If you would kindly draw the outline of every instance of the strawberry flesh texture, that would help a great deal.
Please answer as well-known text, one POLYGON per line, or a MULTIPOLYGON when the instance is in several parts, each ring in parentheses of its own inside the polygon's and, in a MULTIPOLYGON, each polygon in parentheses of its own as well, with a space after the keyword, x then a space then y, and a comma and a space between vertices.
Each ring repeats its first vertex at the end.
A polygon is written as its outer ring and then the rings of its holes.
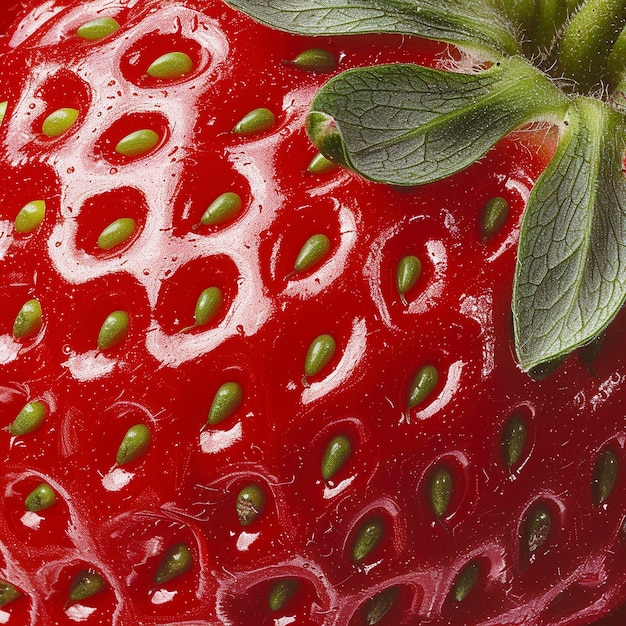
POLYGON ((532 380, 515 366, 510 343, 510 297, 519 219, 531 185, 543 166, 540 135, 508 140, 455 179, 414 190, 374 185, 340 169, 315 176, 305 171, 315 153, 302 130, 309 101, 327 76, 281 63, 309 47, 323 46, 341 58, 340 69, 392 60, 435 64, 441 46, 391 37, 317 41, 271 32, 220 4, 145 1, 134 5, 97 1, 34 7, 7 45, 0 82, 9 106, 2 128, 1 288, 0 402, 7 427, 26 402, 43 398, 50 410, 41 429, 19 438, 0 432, 4 452, 0 574, 26 596, 0 609, 10 623, 57 624, 71 619, 88 624, 363 624, 368 599, 392 587, 399 591, 380 624, 588 624, 621 601, 625 579, 624 482, 621 473, 606 504, 594 505, 591 486, 596 457, 608 444, 624 465, 623 411, 624 323, 616 321, 591 367, 576 355, 545 380, 532 380), (191 74, 172 81, 150 79, 144 71, 161 53, 184 50, 195 62, 191 74), (502 429, 513 414, 522 415, 529 437, 519 463, 507 469, 501 449, 502 429), (200 226, 205 207, 226 190, 242 195, 243 212, 229 224, 200 226), (129 427, 148 424, 153 438, 146 454, 126 466, 115 466, 117 449, 129 427), (224 422, 206 427, 213 396, 225 382, 238 382, 244 392, 242 404, 224 422), (41 301, 45 323, 35 337, 15 340, 10 331, 21 304, 34 297, 41 301), (485 203, 496 195, 505 197, 512 208, 504 228, 484 244, 478 219, 485 203), (165 553, 183 542, 195 559, 190 571, 160 586, 153 580, 165 553), (540 504, 553 520, 546 541, 531 553, 520 545, 526 516, 540 504), (120 138, 143 127, 157 131, 162 139, 146 156, 126 159, 114 152, 120 138), (120 309, 130 315, 129 333, 117 346, 99 352, 96 339, 105 316, 120 309), (319 469, 328 442, 341 433, 352 441, 350 458, 328 484, 319 469), (268 496, 262 515, 243 528, 236 513, 237 493, 253 482, 268 496), (99 15, 104 5, 122 28, 100 42, 84 42, 73 35, 77 27, 99 15), (196 298, 207 286, 221 287, 223 307, 207 327, 191 328, 196 298), (338 348, 323 370, 303 381, 305 356, 313 340, 330 333, 338 348), (278 115, 275 128, 247 138, 230 131, 247 112, 262 105, 278 115), (101 230, 120 217, 133 217, 138 230, 119 248, 104 252, 95 245, 101 230), (292 268, 303 243, 320 232, 331 240, 329 255, 300 275, 292 268), (407 410, 411 379, 423 365, 435 365, 440 375, 435 389, 421 405, 407 410), (403 303, 395 288, 395 267, 409 253, 422 259, 422 275, 403 303), (46 199, 46 218, 33 234, 15 234, 12 224, 19 209, 33 199, 46 199), (76 603, 66 603, 72 578, 85 569, 100 573, 106 590, 76 603), (81 111, 76 125, 56 140, 39 132, 46 115, 63 106, 81 111), (453 485, 446 509, 438 518, 430 501, 429 479, 439 466, 448 469, 453 485), (357 564, 352 557, 359 529, 374 518, 383 525, 382 540, 357 564), (27 515, 23 499, 44 480, 56 491, 58 503, 47 510, 27 515), (459 573, 472 560, 479 564, 478 580, 465 599, 456 602, 452 589, 459 573), (267 607, 273 581, 298 580, 298 590, 275 612, 267 607))

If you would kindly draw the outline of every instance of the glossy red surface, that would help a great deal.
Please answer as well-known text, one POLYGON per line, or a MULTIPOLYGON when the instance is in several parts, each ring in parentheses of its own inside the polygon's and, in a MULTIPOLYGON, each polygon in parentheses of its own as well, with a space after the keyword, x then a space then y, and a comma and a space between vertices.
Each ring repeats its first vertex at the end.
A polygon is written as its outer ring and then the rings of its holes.
POLYGON ((0 624, 133 624, 353 626, 364 624, 363 607, 375 594, 397 586, 397 598, 378 624, 586 626, 624 600, 626 579, 624 387, 626 358, 623 315, 610 327, 599 355, 590 364, 575 354, 550 377, 536 382, 516 368, 510 344, 510 296, 520 216, 532 182, 541 170, 548 138, 538 132, 509 139, 455 179, 414 190, 373 185, 341 169, 314 175, 306 170, 315 153, 302 127, 310 99, 327 77, 282 63, 311 46, 323 46, 339 57, 339 69, 394 60, 434 64, 445 51, 436 45, 393 37, 313 41, 268 31, 219 2, 96 0, 40 3, 7 40, 0 72, 0 95, 10 103, 0 130, 0 416, 7 427, 27 401, 44 400, 49 410, 42 428, 20 437, 0 430, 2 517, 0 521, 0 575, 25 595, 0 609, 0 624), (183 50, 195 61, 192 73, 174 81, 151 80, 144 72, 156 56, 183 50), (608 446, 621 467, 607 502, 594 504, 591 488, 597 456, 608 446), (231 223, 204 227, 199 220, 212 200, 227 190, 241 194, 244 209, 231 223), (126 466, 115 465, 117 449, 129 426, 148 424, 153 438, 147 453, 126 466), (213 397, 224 382, 238 382, 244 393, 241 405, 222 423, 205 426, 213 397), (160 586, 153 580, 166 551, 182 542, 190 548, 194 563, 188 572, 160 586), (319 468, 328 442, 339 433, 350 438, 353 453, 334 479, 325 483, 319 468), (118 140, 140 127, 158 131, 162 141, 146 156, 128 159, 114 152, 118 140), (502 195, 511 207, 504 228, 485 244, 480 237, 480 214, 486 200, 502 195), (260 485, 268 498, 262 515, 244 528, 236 515, 237 493, 250 482, 260 485), (507 469, 502 452, 502 431, 512 414, 520 416, 529 432, 519 461, 507 469), (96 338, 105 316, 120 309, 130 316, 129 334, 115 347, 99 351, 96 338), (303 381, 306 350, 320 334, 331 334, 338 348, 322 371, 303 381), (17 339, 11 334, 15 316, 30 297, 41 301, 44 325, 33 337, 17 339), (269 107, 278 117, 273 129, 247 138, 232 134, 234 124, 256 107, 269 107), (134 217, 138 227, 130 241, 108 252, 97 248, 102 228, 120 217, 134 217), (307 238, 322 233, 332 241, 329 255, 300 275, 292 267, 307 238), (223 306, 209 325, 192 329, 197 296, 212 285, 223 290, 223 306), (533 552, 524 546, 525 518, 540 504, 553 520, 545 541, 533 552), (409 253, 422 259, 423 272, 403 303, 395 286, 395 266, 409 253), (41 136, 44 117, 63 105, 79 109, 78 123, 56 140, 41 136), (423 365, 435 365, 440 379, 424 403, 409 409, 407 399, 413 377, 423 365), (76 27, 99 15, 115 16, 122 28, 100 42, 85 42, 75 36, 76 27), (357 565, 351 555, 359 528, 373 517, 383 523, 382 541, 357 565), (66 602, 72 577, 89 568, 105 580, 105 590, 79 602, 66 602), (16 234, 13 221, 24 203, 45 198, 46 219, 32 234, 16 234), (439 519, 431 503, 429 479, 440 466, 452 475, 450 502, 439 519), (44 479, 58 495, 57 504, 41 512, 26 512, 23 499, 44 479), (266 606, 273 580, 299 580, 299 591, 277 612, 266 606), (477 582, 462 602, 451 596, 457 574, 473 560, 480 566, 477 582))

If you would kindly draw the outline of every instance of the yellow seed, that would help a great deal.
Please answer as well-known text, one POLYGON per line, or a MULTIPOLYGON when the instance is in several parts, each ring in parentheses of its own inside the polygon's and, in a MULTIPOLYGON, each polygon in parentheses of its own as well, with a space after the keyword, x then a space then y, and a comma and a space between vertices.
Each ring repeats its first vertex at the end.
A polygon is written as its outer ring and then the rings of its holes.
POLYGON ((451 499, 453 483, 452 482, 452 476, 448 469, 441 467, 434 469, 430 477, 429 484, 429 491, 431 506, 437 518, 442 518, 448 509, 451 499))
POLYGON ((47 483, 42 482, 28 495, 25 501, 25 506, 28 511, 33 512, 41 511, 49 508, 55 505, 57 501, 56 495, 52 488, 47 483))
POLYGON ((324 334, 317 337, 311 344, 308 350, 305 361, 305 376, 313 376, 317 374, 330 362, 334 355, 336 348, 336 343, 333 337, 328 334, 324 334))
POLYGON ((286 64, 295 66, 299 69, 306 71, 327 72, 333 71, 337 66, 337 60, 329 51, 319 48, 312 48, 299 53, 296 57, 289 61, 285 61, 286 64))
POLYGON ((127 313, 123 311, 115 311, 108 316, 103 323, 98 336, 98 349, 105 350, 120 344, 125 338, 127 334, 129 326, 129 317, 127 313))
POLYGON ((238 213, 242 206, 242 200, 240 196, 233 192, 225 192, 216 198, 205 211, 200 220, 202 225, 212 225, 224 223, 234 218, 238 213))
POLYGON ((117 31, 120 27, 119 23, 114 18, 108 17, 104 17, 89 21, 83 24, 77 29, 76 34, 81 38, 90 41, 95 41, 103 38, 117 31))
POLYGON ((480 564, 476 561, 471 561, 459 573, 453 585, 452 594, 456 602, 461 602, 467 598, 478 581, 480 574, 480 564))
POLYGON ((376 626, 392 608, 399 596, 399 588, 394 586, 386 589, 380 592, 368 600, 363 607, 364 624, 367 626, 376 626))
POLYGON ((163 557, 155 575, 155 580, 156 584, 161 585, 181 576, 185 573, 190 570, 193 565, 193 555, 187 545, 181 543, 171 548, 163 557))
POLYGON ((147 74, 153 78, 164 79, 175 79, 183 76, 193 70, 193 61, 186 53, 180 52, 169 52, 154 60, 147 70, 147 74))
POLYGON ((116 458, 116 464, 121 465, 129 463, 143 456, 147 451, 150 445, 152 437, 150 429, 145 424, 138 424, 131 427, 126 433, 119 447, 116 458))
POLYGON ((116 152, 125 157, 136 157, 144 155, 154 148, 160 142, 160 136, 154 131, 150 129, 142 129, 130 133, 119 141, 115 148, 116 152))
POLYGON ((330 250, 331 244, 330 240, 325 234, 317 234, 310 237, 303 245, 296 259, 294 267, 296 272, 300 272, 305 271, 319 264, 327 255, 330 250))
POLYGON ((276 612, 282 609, 293 596, 299 588, 299 582, 294 579, 279 579, 272 585, 268 599, 268 606, 272 612, 276 612))
POLYGON ((505 462, 509 469, 518 463, 522 456, 527 438, 527 431, 526 426, 521 417, 514 415, 507 422, 504 428, 502 439, 502 449, 505 462))
POLYGON ((48 137, 54 138, 66 133, 76 121, 80 112, 73 108, 61 108, 49 114, 42 124, 42 133, 48 137))
POLYGON ((265 492, 260 485, 253 483, 242 488, 237 497, 236 504, 236 509, 240 524, 243 526, 247 526, 261 516, 266 506, 267 501, 267 497, 265 492))
POLYGON ((364 559, 379 545, 384 533, 384 524, 382 519, 378 517, 373 517, 363 522, 356 535, 352 552, 352 558, 355 563, 361 562, 364 559))
POLYGON ((31 433, 41 427, 45 419, 47 411, 47 405, 41 401, 31 401, 26 404, 17 415, 10 427, 10 434, 13 436, 20 436, 31 433))
POLYGON ((44 200, 35 200, 24 205, 17 215, 15 221, 15 230, 19 233, 30 233, 37 229, 41 224, 45 216, 46 204, 44 200))
POLYGON ((243 389, 237 382, 227 382, 220 386, 213 399, 209 412, 207 424, 212 425, 218 424, 234 414, 241 404, 243 400, 243 389))
POLYGON ((326 158, 324 155, 318 152, 313 158, 310 162, 307 168, 307 172, 311 174, 321 174, 332 171, 340 167, 335 163, 326 158))
POLYGON ((23 594, 13 585, 4 580, 0 580, 0 608, 22 597, 23 594))
POLYGON ((100 593, 105 590, 106 586, 105 582, 101 575, 92 570, 84 570, 77 573, 73 579, 70 586, 69 602, 79 602, 100 593))
POLYGON ((420 261, 416 256, 408 255, 401 259, 397 266, 396 277, 396 285, 399 295, 403 297, 414 287, 421 273, 422 266, 420 261))
POLYGON ((98 238, 97 243, 98 247, 104 250, 109 250, 128 241, 132 236, 136 227, 136 223, 134 219, 130 218, 120 218, 108 225, 101 233, 98 238))
POLYGON ((606 447, 598 456, 594 469, 592 483, 592 492, 594 503, 598 506, 604 503, 610 496, 616 483, 618 474, 619 466, 618 457, 612 449, 606 447))
POLYGON ((483 241, 486 242, 494 236, 502 227, 506 221, 509 211, 509 206, 507 201, 501 197, 495 197, 488 201, 483 208, 481 218, 481 236, 483 241))
POLYGON ((334 437, 327 446, 322 460, 321 469, 322 476, 325 481, 329 481, 346 463, 352 451, 350 439, 345 435, 340 434, 334 437))
POLYGON ((273 127, 276 122, 275 114, 267 108, 258 108, 245 115, 234 127, 232 133, 239 135, 250 135, 262 132, 268 130, 273 127))
POLYGON ((196 304, 194 318, 195 316, 195 325, 198 326, 204 325, 210 322, 218 313, 222 304, 223 298, 222 291, 217 287, 209 287, 201 292, 196 304))
POLYGON ((42 311, 40 303, 37 299, 30 299, 22 306, 15 319, 13 327, 13 334, 16 339, 21 339, 30 337, 36 334, 40 329, 42 325, 42 311))
POLYGON ((438 370, 432 365, 426 365, 419 370, 415 376, 409 389, 408 404, 408 408, 412 408, 422 403, 434 390, 438 382, 438 370))

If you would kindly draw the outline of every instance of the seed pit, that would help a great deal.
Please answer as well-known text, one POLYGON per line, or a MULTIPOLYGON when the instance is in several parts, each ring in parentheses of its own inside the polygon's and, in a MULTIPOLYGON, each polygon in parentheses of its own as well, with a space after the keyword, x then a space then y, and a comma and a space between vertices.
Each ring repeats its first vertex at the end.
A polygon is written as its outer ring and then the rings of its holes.
POLYGON ((423 475, 418 488, 423 509, 428 518, 435 520, 447 527, 454 523, 454 518, 462 508, 467 499, 471 484, 471 472, 469 462, 461 452, 453 452, 441 456, 432 463, 423 475))
MULTIPOLYGON (((177 33, 163 33, 153 32, 144 36, 131 47, 123 56, 120 62, 121 71, 130 82, 142 88, 162 88, 176 83, 188 81, 194 77, 210 64, 211 60, 209 52, 196 41, 177 33), (163 54, 178 53, 187 57, 192 64, 189 70, 181 66, 186 71, 164 72, 152 71, 148 73, 149 68, 154 66, 155 61, 162 59, 163 54)), ((178 60, 174 57, 170 67, 175 68, 178 60)))
POLYGON ((95 147, 95 154, 115 165, 123 165, 145 157, 157 151, 167 140, 169 136, 169 125, 167 120, 163 115, 153 112, 149 113, 136 113, 127 115, 116 121, 97 141, 95 147))
POLYGON ((365 599, 361 605, 356 611, 349 622, 349 626, 393 626, 403 623, 403 619, 407 617, 407 613, 413 601, 416 594, 415 590, 405 584, 398 584, 380 590, 372 594, 369 598, 365 599))
POLYGON ((76 128, 80 127, 80 119, 89 108, 91 100, 91 89, 84 81, 75 74, 67 70, 60 70, 47 79, 35 93, 37 114, 33 123, 32 131, 39 141, 49 142, 65 136, 76 128), (71 116, 60 116, 58 123, 52 124, 50 120, 58 113, 63 111, 75 111, 76 120, 71 123, 71 116), (53 128, 56 132, 44 132, 46 127, 53 128))
POLYGON ((239 275, 237 268, 231 259, 225 255, 218 255, 210 257, 195 259, 178 270, 162 284, 155 311, 155 318, 166 334, 174 334, 180 332, 203 332, 214 328, 224 320, 237 295, 237 279, 239 275), (213 297, 209 304, 214 305, 210 318, 204 323, 198 323, 200 317, 198 308, 201 304, 199 300, 206 290, 215 288, 221 293, 218 304, 213 297))
POLYGON ((92 197, 85 201, 77 218, 78 224, 76 236, 76 243, 77 247, 94 256, 103 257, 118 255, 132 245, 143 229, 148 213, 148 208, 146 200, 140 190, 130 187, 122 187, 92 197), (135 226, 130 236, 109 247, 99 246, 99 239, 106 228, 120 219, 131 219, 135 222, 135 226))

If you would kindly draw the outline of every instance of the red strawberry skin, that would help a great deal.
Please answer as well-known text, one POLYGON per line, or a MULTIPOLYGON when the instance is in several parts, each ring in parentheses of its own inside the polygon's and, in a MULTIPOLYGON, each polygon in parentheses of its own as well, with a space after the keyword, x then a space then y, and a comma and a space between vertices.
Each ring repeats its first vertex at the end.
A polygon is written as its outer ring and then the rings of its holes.
POLYGON ((1 127, 0 252, 0 414, 7 429, 0 432, 1 469, 0 576, 22 595, 0 608, 1 624, 356 625, 366 624, 587 625, 619 606, 626 596, 624 386, 626 365, 623 315, 610 328, 597 355, 574 354, 551 375, 535 381, 517 367, 511 347, 509 304, 520 216, 549 142, 545 135, 521 135, 507 141, 455 179, 408 191, 369 183, 344 170, 306 171, 315 153, 303 130, 308 103, 329 75, 283 63, 309 48, 322 46, 339 58, 339 69, 391 61, 436 64, 442 46, 392 37, 310 40, 270 31, 218 2, 95 1, 32 3, 4 37, 0 95, 9 103, 1 127), (186 52, 194 68, 180 77, 161 80, 145 74, 153 60, 168 52, 186 52), (511 209, 504 226, 486 242, 481 239, 480 217, 484 204, 493 197, 505 197, 511 209), (200 223, 209 204, 224 192, 237 192, 243 200, 240 214, 219 225, 200 223), (149 427, 151 442, 138 458, 120 465, 115 457, 126 432, 138 423, 149 427), (224 383, 239 385, 243 399, 221 422, 207 424, 214 397, 224 383), (336 435, 348 438, 352 451, 334 477, 324 481, 321 468, 325 450, 336 435), (159 142, 144 154, 124 157, 115 148, 123 137, 142 128, 157 132, 159 142), (23 304, 33 298, 42 306, 42 327, 27 337, 15 337, 14 322, 23 304), (122 217, 136 220, 131 238, 107 251, 96 244, 102 229, 122 217), (23 406, 36 400, 48 407, 42 425, 19 436, 9 429, 23 406), (238 120, 260 106, 277 116, 272 128, 244 136, 231 132, 238 120), (114 346, 98 346, 98 335, 104 319, 115 310, 128 314, 128 329, 114 346), (331 335, 337 347, 326 365, 306 376, 306 353, 317 337, 331 335), (321 234, 330 240, 329 252, 304 271, 293 267, 306 239, 321 234), (237 513, 238 494, 252 484, 266 497, 260 514, 244 526, 237 513), (194 327, 194 307, 202 290, 218 286, 222 303, 208 324, 194 327), (502 434, 515 416, 528 430, 518 460, 507 466, 502 434), (396 267, 409 254, 420 258, 423 272, 402 300, 396 286, 396 267), (16 232, 15 221, 21 207, 37 199, 46 201, 45 218, 32 232, 16 232), (434 389, 417 406, 409 407, 411 381, 425 365, 439 373, 434 389), (41 131, 47 115, 65 106, 79 111, 76 123, 56 138, 41 131), (120 29, 95 42, 76 36, 79 26, 102 16, 115 18, 120 29), (163 559, 182 543, 191 557, 183 573, 163 582, 163 559), (95 572, 103 584, 92 596, 68 600, 76 575, 95 572), (55 505, 28 512, 24 500, 43 481, 56 493, 55 505), (608 450, 617 468, 615 483, 598 475, 599 459, 608 450), (357 537, 365 527, 383 529, 371 550, 357 537), (295 593, 276 602, 276 582, 296 580, 295 593), (432 478, 445 469, 452 487, 433 493, 432 478), (551 523, 528 530, 535 511, 543 511, 551 523), (478 575, 471 586, 457 582, 467 566, 478 575), (613 485, 600 503, 594 489, 594 482, 613 485))

